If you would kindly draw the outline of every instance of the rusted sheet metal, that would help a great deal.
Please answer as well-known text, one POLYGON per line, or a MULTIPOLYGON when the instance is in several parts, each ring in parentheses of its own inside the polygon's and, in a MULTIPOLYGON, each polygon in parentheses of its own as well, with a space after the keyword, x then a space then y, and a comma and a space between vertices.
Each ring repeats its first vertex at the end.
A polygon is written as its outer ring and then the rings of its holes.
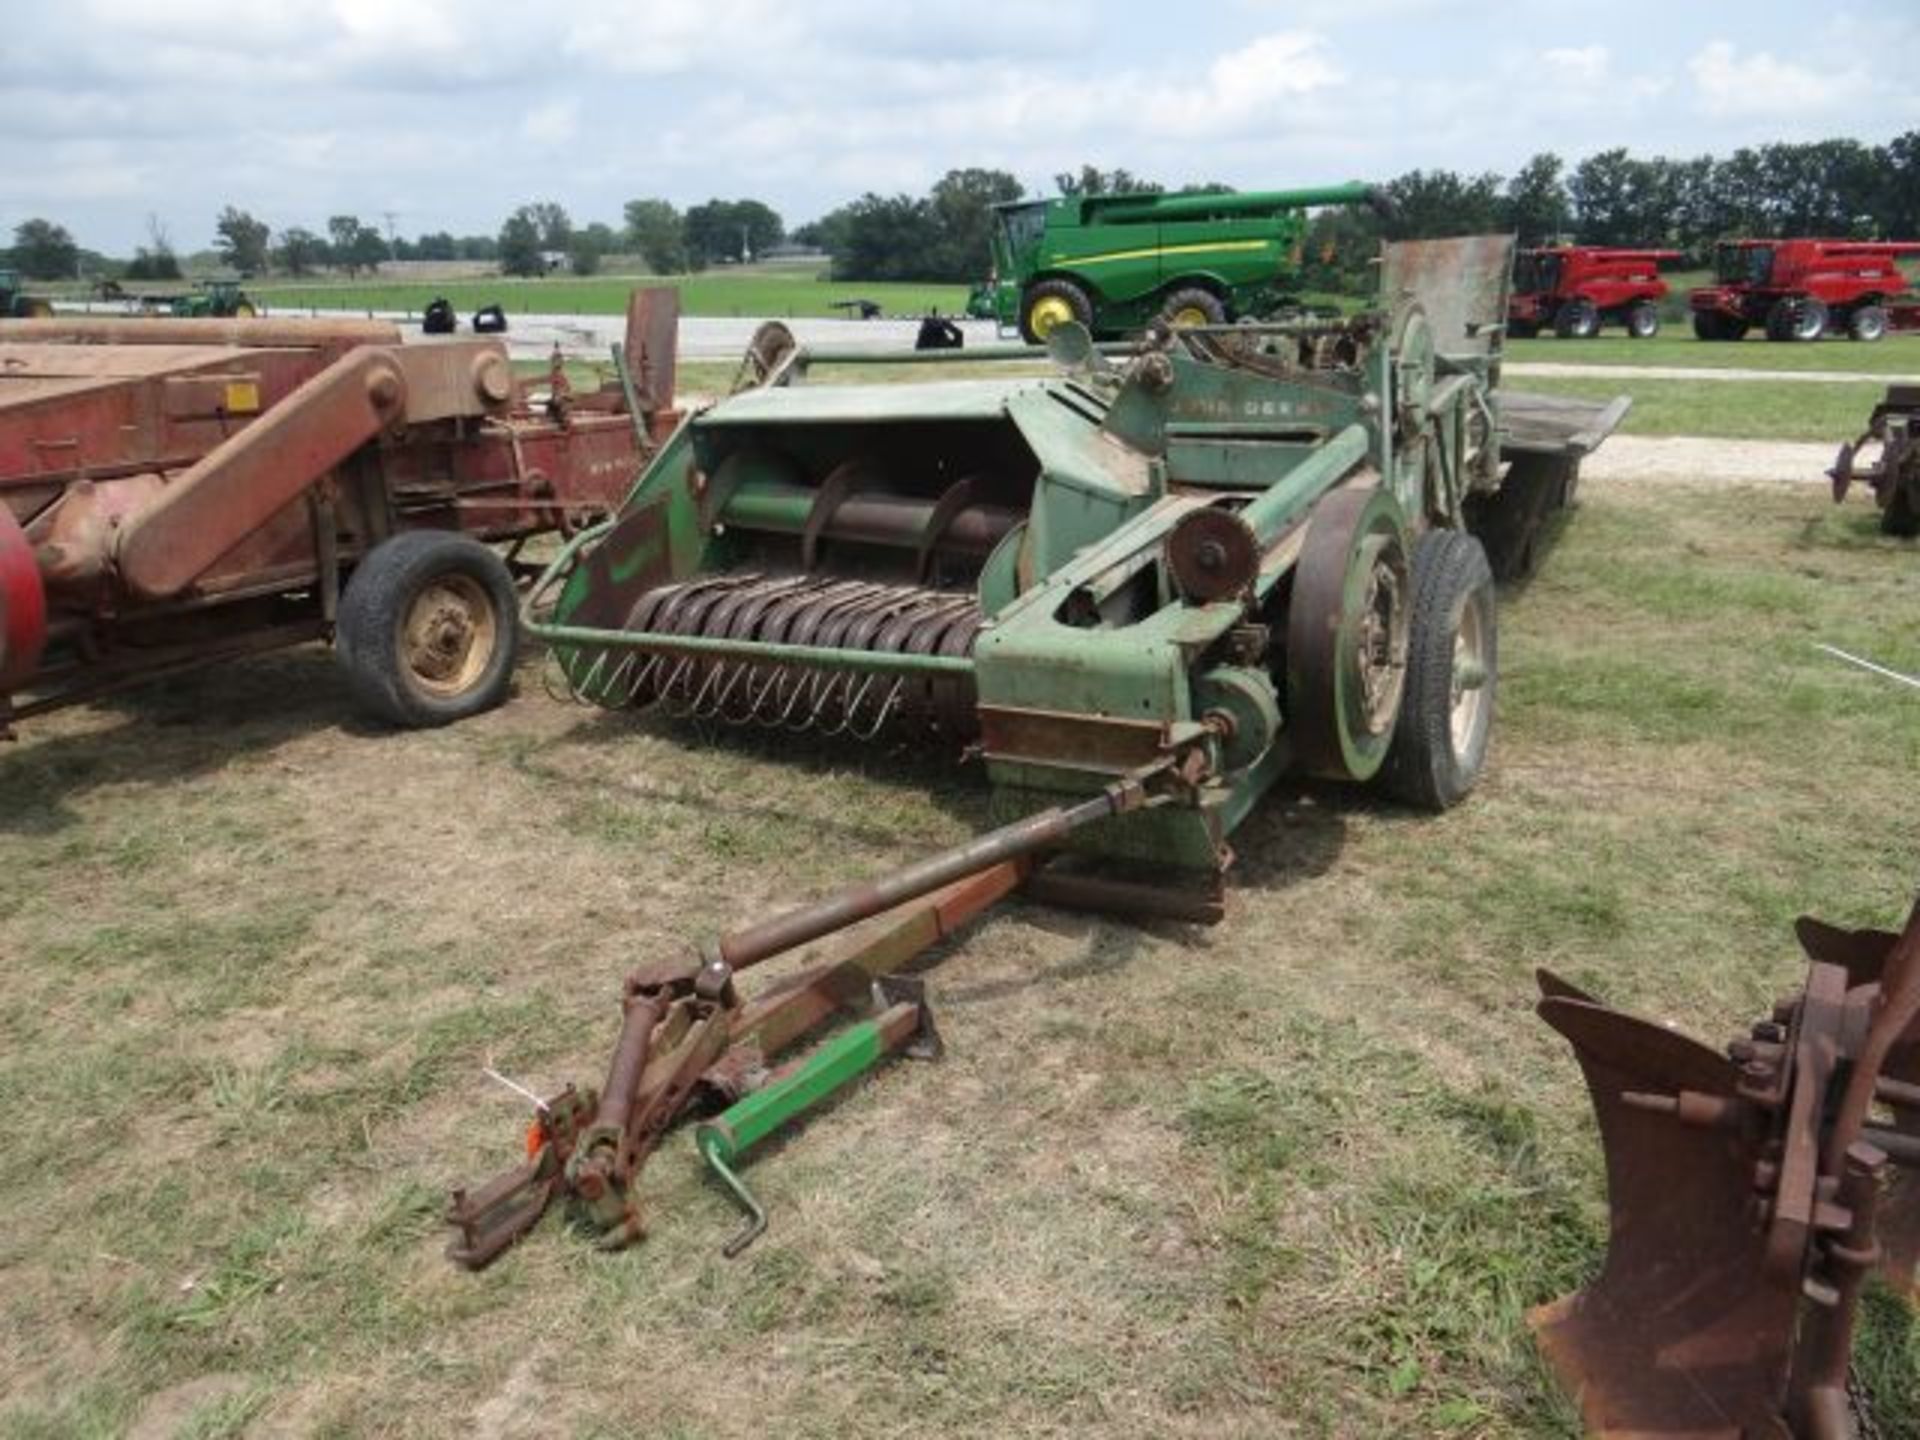
POLYGON ((1381 296, 1391 308, 1413 300, 1420 304, 1448 353, 1488 353, 1506 316, 1514 246, 1512 236, 1489 235, 1402 242, 1384 247, 1381 296))
POLYGON ((679 308, 677 291, 666 287, 647 287, 634 290, 629 296, 624 352, 631 369, 639 411, 644 415, 657 415, 671 410, 674 404, 679 308))
POLYGON ((1003 705, 980 705, 979 718, 982 752, 986 759, 1122 774, 1152 762, 1166 747, 1169 729, 1164 723, 1077 712, 1064 712, 1003 705))
POLYGON ((1797 928, 1810 962, 1806 984, 1723 1056, 1659 1025, 1625 1016, 1543 973, 1540 1014, 1572 1043, 1591 1090, 1606 1158, 1611 1222, 1607 1257, 1600 1276, 1582 1291, 1536 1311, 1529 1319, 1554 1373, 1579 1400, 1589 1433, 1604 1436, 1797 1436, 1841 1440, 1854 1434, 1846 1377, 1861 1283, 1874 1267, 1911 1294, 1920 1207, 1912 1184, 1920 1150, 1903 1147, 1913 1116, 1906 1112, 1892 1130, 1871 1124, 1875 1100, 1902 1110, 1920 1042, 1920 905, 1901 934, 1841 931, 1806 919, 1797 928))
POLYGON ((305 347, 342 351, 363 344, 388 345, 401 343, 399 328, 387 321, 328 319, 181 319, 117 317, 60 317, 34 320, 0 320, 0 344, 17 342, 124 347, 228 345, 248 348, 305 347))

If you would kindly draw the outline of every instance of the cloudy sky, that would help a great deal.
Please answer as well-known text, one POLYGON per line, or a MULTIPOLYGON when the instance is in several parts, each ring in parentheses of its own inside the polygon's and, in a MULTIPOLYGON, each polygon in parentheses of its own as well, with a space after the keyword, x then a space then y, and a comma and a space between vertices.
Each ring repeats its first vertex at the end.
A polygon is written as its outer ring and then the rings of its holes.
POLYGON ((1920 125, 1920 86, 1883 56, 1920 53, 1920 7, 1911 0, 1842 0, 1830 7, 1765 0, 1713 3, 1517 4, 1438 0, 1181 0, 1176 5, 1086 0, 531 0, 66 0, 6 7, 0 54, 0 234, 33 214, 64 222, 89 248, 128 253, 156 214, 183 251, 207 245, 218 208, 233 202, 280 229, 350 212, 382 227, 490 234, 517 203, 554 198, 579 221, 618 221, 624 199, 658 194, 684 205, 717 196, 764 198, 794 225, 866 190, 919 192, 950 167, 1004 167, 1039 192, 1056 172, 1088 161, 1172 182, 1207 179, 1249 187, 1385 178, 1413 167, 1510 170, 1540 148, 1574 158, 1617 144, 1667 154, 1723 153, 1741 144, 1847 135, 1875 142, 1920 125))

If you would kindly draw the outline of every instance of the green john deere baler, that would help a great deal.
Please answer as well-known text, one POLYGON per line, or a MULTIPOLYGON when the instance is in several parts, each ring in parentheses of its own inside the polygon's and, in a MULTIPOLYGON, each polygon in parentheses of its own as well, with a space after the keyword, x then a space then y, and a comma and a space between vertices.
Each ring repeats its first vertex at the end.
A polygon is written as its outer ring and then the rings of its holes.
POLYGON ((902 741, 980 758, 1004 824, 977 839, 884 876, 638 966, 623 986, 621 1031, 602 1092, 567 1089, 540 1106, 523 1165, 453 1199, 454 1259, 485 1265, 563 1194, 615 1245, 645 1233, 634 1177, 670 1123, 703 1107, 729 1106, 699 1137, 714 1172, 759 1217, 734 1167, 750 1146, 930 1029, 923 997, 885 988, 909 960, 1018 887, 1056 904, 1218 919, 1231 835, 1277 778, 1290 771, 1381 785, 1413 805, 1440 809, 1465 797, 1486 764, 1498 666, 1494 569, 1520 570, 1579 465, 1626 408, 1517 400, 1497 388, 1511 240, 1495 237, 1389 246, 1379 310, 1353 320, 1158 330, 1117 360, 1069 324, 1050 337, 1054 374, 946 379, 935 357, 926 384, 807 384, 813 364, 863 358, 806 353, 780 327, 762 328, 735 394, 692 415, 652 459, 616 519, 574 538, 528 597, 527 620, 571 694, 602 706, 648 706, 704 721, 902 741), (831 937, 829 955, 748 995, 734 982, 746 968, 831 937), (872 1017, 794 1065, 775 1057, 870 995, 872 1017))

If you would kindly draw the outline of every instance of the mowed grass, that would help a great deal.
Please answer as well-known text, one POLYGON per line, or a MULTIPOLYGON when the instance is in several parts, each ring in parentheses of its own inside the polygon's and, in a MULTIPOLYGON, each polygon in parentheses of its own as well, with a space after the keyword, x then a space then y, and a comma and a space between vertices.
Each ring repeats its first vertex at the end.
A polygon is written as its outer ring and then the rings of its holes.
POLYGON ((856 314, 833 304, 866 298, 880 304, 887 315, 920 316, 934 309, 953 315, 965 308, 966 286, 822 281, 810 269, 733 272, 719 270, 688 276, 658 277, 621 276, 465 279, 418 283, 332 281, 308 285, 262 284, 248 288, 273 314, 317 310, 420 312, 437 297, 445 296, 464 319, 480 306, 497 303, 509 314, 621 314, 636 286, 669 284, 679 290, 683 314, 694 316, 741 317, 843 317, 856 314))
POLYGON ((1885 396, 1887 386, 1874 382, 1813 383, 1801 381, 1733 380, 1681 380, 1624 375, 1617 378, 1513 375, 1512 388, 1606 402, 1619 394, 1629 394, 1634 402, 1620 433, 1656 436, 1706 436, 1732 439, 1814 441, 1838 444, 1856 438, 1865 428, 1874 405, 1885 396))
MULTIPOLYGON (((541 1090, 601 1078, 625 970, 716 930, 975 833, 988 799, 969 774, 930 756, 687 730, 553 703, 530 662, 510 706, 445 732, 385 734, 355 720, 323 651, 288 652, 33 724, 0 754, 0 1074, 10 1134, 0 1153, 0 1434, 118 1436, 137 1422, 196 1436, 1464 1435, 1572 1437, 1577 1425, 1530 1349, 1524 1312, 1596 1273, 1606 1233, 1600 1153, 1572 1055, 1531 1013, 1535 965, 1720 1044, 1802 974, 1788 927, 1806 909, 1846 925, 1897 923, 1916 887, 1920 700, 1813 651, 1819 639, 1920 672, 1912 598, 1920 554, 1814 488, 1590 484, 1538 579, 1503 601, 1501 715, 1490 775, 1467 805, 1436 820, 1340 788, 1284 786, 1241 831, 1228 919, 1215 929, 1139 925, 1011 903, 944 949, 928 976, 949 1056, 885 1069, 749 1164, 773 1228, 737 1261, 717 1253, 738 1219, 679 1131, 651 1162, 642 1187, 652 1234, 635 1250, 602 1255, 557 1215, 487 1274, 458 1273, 440 1256, 443 1191, 516 1161, 525 1107, 479 1074, 488 1063, 541 1090)), ((1920 1342, 1898 1306, 1876 1298, 1859 1348, 1887 1436, 1920 1436, 1920 1342)))
POLYGON ((1633 340, 1611 327, 1592 340, 1564 340, 1553 337, 1509 340, 1506 347, 1509 358, 1522 362, 1765 370, 1787 372, 1844 372, 1920 378, 1920 334, 1896 333, 1879 342, 1862 344, 1842 338, 1828 338, 1816 343, 1776 343, 1755 333, 1740 343, 1699 341, 1684 322, 1670 324, 1651 340, 1633 340))

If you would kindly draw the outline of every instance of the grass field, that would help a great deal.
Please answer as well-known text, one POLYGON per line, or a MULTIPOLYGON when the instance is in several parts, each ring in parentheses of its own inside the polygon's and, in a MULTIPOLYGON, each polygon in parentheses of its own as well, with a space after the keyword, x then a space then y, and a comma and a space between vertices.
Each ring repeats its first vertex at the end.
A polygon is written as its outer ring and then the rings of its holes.
POLYGON ((1814 383, 1779 381, 1679 381, 1631 376, 1611 378, 1514 376, 1509 383, 1517 389, 1603 401, 1625 392, 1635 400, 1621 433, 1663 436, 1690 435, 1740 439, 1818 441, 1837 446, 1860 435, 1876 402, 1885 396, 1886 386, 1876 382, 1814 383))
POLYGON ((458 280, 414 284, 334 282, 309 285, 264 284, 248 288, 272 312, 308 309, 422 311, 435 297, 446 296, 464 318, 484 304, 498 303, 510 314, 623 314, 630 291, 639 284, 671 284, 680 290, 683 313, 694 316, 834 317, 850 313, 832 308, 834 302, 865 298, 879 303, 888 315, 920 316, 933 309, 955 314, 964 308, 967 292, 964 286, 819 281, 811 273, 710 271, 698 275, 657 278, 622 277, 458 280))
POLYGON ((1610 331, 1588 342, 1542 338, 1509 341, 1508 353, 1515 361, 1608 365, 1683 366, 1710 369, 1752 369, 1794 372, 1847 372, 1920 378, 1920 335, 1895 334, 1878 343, 1863 344, 1841 339, 1826 339, 1817 343, 1781 344, 1751 336, 1740 343, 1702 342, 1680 328, 1669 328, 1651 340, 1635 341, 1610 331))
MULTIPOLYGON (((1605 1231, 1601 1166, 1575 1063, 1530 1010, 1534 965, 1718 1043, 1801 974, 1787 926, 1804 909, 1846 924, 1895 923, 1915 890, 1920 701, 1813 652, 1819 639, 1920 671, 1911 599, 1920 555, 1812 487, 1593 483, 1534 583, 1504 598, 1500 727, 1487 783, 1462 809, 1431 820, 1342 789, 1285 786, 1241 832, 1228 920, 1212 930, 1135 925, 1010 904, 956 942, 929 976, 949 1058, 888 1069, 750 1166, 773 1229, 739 1261, 717 1254, 737 1219, 677 1133, 645 1176, 652 1237, 629 1253, 600 1255, 556 1217, 488 1274, 458 1274, 440 1257, 442 1193, 515 1160, 523 1107, 479 1075, 488 1063, 539 1088, 600 1078, 626 968, 777 905, 909 860, 982 825, 987 796, 970 774, 929 757, 687 730, 550 702, 530 662, 508 707, 448 731, 385 734, 355 720, 324 651, 286 652, 30 724, 0 766, 0 1083, 11 1131, 0 1157, 0 1435, 661 1435, 1572 1436, 1574 1421, 1531 1353, 1522 1314, 1595 1272, 1605 1231)), ((1892 1304, 1875 1301, 1859 1351, 1887 1436, 1920 1436, 1920 1338, 1892 1304)))

